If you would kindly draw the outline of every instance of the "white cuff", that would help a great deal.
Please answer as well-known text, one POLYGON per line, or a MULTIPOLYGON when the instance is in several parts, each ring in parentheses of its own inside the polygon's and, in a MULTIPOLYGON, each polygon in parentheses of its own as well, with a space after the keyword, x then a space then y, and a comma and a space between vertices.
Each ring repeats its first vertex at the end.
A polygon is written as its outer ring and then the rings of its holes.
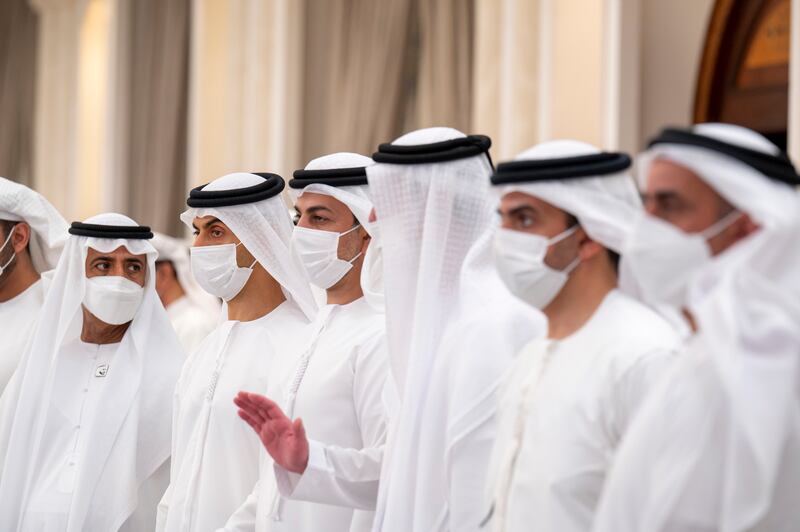
POLYGON ((314 491, 313 487, 316 474, 322 473, 329 474, 331 471, 325 455, 325 446, 316 440, 309 440, 309 454, 306 469, 302 475, 288 471, 276 463, 273 464, 277 485, 281 495, 286 498, 299 498, 303 499, 303 494, 309 491, 314 491))

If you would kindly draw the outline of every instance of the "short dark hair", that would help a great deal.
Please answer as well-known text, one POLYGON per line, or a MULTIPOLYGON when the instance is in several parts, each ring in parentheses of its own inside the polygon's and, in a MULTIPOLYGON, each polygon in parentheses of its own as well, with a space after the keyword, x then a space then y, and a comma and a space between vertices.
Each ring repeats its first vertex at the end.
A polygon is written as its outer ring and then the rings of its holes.
MULTIPOLYGON (((604 248, 615 271, 617 272, 619 271, 620 255, 616 252, 604 246, 604 248)), ((567 229, 571 228, 574 226, 580 226, 580 221, 573 215, 566 212, 567 229)))

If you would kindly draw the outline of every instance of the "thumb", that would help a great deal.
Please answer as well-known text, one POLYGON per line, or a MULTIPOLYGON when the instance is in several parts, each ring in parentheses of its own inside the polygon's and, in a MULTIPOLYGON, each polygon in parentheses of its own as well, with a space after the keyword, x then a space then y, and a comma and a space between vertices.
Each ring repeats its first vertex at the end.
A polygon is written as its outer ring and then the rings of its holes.
POLYGON ((296 438, 305 441, 307 440, 306 433, 303 422, 301 418, 297 418, 293 423, 293 429, 296 438))

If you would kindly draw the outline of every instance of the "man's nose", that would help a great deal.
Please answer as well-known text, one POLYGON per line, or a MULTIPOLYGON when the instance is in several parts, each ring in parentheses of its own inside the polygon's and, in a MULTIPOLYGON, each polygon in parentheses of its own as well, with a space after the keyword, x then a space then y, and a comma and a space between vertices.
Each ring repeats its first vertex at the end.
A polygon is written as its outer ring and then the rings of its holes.
POLYGON ((116 276, 125 276, 125 270, 123 261, 115 261, 111 269, 111 275, 116 276))

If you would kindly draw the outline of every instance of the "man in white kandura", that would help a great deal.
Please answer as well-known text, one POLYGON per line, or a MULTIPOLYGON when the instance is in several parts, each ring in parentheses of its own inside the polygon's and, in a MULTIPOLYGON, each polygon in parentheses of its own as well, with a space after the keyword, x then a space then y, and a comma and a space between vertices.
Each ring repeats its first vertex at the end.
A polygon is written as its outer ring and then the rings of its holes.
POLYGON ((300 191, 296 200, 297 224, 293 236, 293 251, 299 256, 312 283, 327 293, 327 302, 302 337, 305 345, 301 356, 283 360, 289 371, 273 372, 266 396, 242 392, 236 400, 241 416, 255 429, 273 460, 264 451, 258 488, 226 526, 226 531, 291 532, 370 532, 374 514, 353 509, 368 507, 353 497, 343 502, 335 497, 353 493, 377 492, 385 430, 385 417, 381 397, 388 369, 385 342, 383 313, 373 309, 364 297, 360 283, 364 256, 375 228, 369 221, 372 204, 369 198, 365 166, 373 164, 370 158, 350 153, 339 153, 312 160, 305 169, 296 171, 289 186, 300 191))
POLYGON ((304 329, 316 314, 316 308, 302 264, 289 252, 293 225, 280 194, 284 187, 284 179, 274 174, 233 173, 192 190, 187 201, 189 209, 180 216, 183 222, 194 228, 195 240, 191 252, 192 271, 200 286, 209 293, 224 300, 227 306, 227 318, 201 344, 184 365, 175 393, 173 436, 173 453, 170 486, 160 505, 157 529, 170 532, 211 531, 221 528, 253 491, 259 476, 259 459, 264 449, 249 427, 239 419, 232 402, 240 390, 266 390, 276 357, 290 356, 302 347, 304 329))
POLYGON ((489 137, 475 135, 467 136, 451 128, 429 128, 406 134, 372 155, 377 164, 366 168, 383 244, 388 347, 392 379, 387 379, 386 403, 389 407, 389 427, 379 489, 374 530, 384 532, 410 532, 477 529, 482 515, 487 469, 495 432, 496 391, 515 354, 532 338, 544 334, 545 324, 542 314, 512 296, 497 275, 492 259, 494 216, 489 187, 491 165, 488 157, 489 137))
POLYGON ((155 250, 148 242, 153 233, 123 215, 109 213, 71 224, 70 235, 41 309, 40 318, 21 363, 3 397, 0 418, 0 530, 32 532, 47 531, 79 532, 84 531, 137 532, 154 528, 157 504, 168 484, 172 393, 185 357, 155 290, 155 250))
POLYGON ((499 271, 512 293, 545 313, 549 324, 547 337, 534 340, 522 350, 500 394, 498 430, 490 470, 489 501, 486 507, 486 528, 499 532, 543 531, 584 532, 590 530, 605 477, 617 447, 641 402, 669 367, 680 348, 680 339, 672 327, 651 309, 617 290, 619 252, 643 206, 628 170, 631 161, 627 154, 603 152, 586 143, 568 140, 545 142, 520 154, 514 161, 500 164, 491 179, 499 194, 502 225, 495 238, 495 255, 499 271))
POLYGON ((191 271, 189 248, 183 241, 160 233, 155 233, 152 243, 158 252, 158 259, 156 263, 156 289, 179 339, 187 353, 191 354, 220 321, 220 300, 202 290, 195 280, 191 271))
POLYGON ((4 338, 0 345, 0 395, 6 386, 18 364, 35 324, 45 296, 47 280, 41 280, 41 274, 55 268, 66 238, 68 225, 55 208, 40 194, 24 186, 0 177, 0 260, 0 338, 4 338))
POLYGON ((667 303, 681 309, 693 333, 674 370, 641 408, 618 451, 599 507, 594 530, 605 532, 684 532, 741 531, 786 532, 797 530, 800 519, 800 279, 800 199, 795 188, 800 178, 787 156, 760 134, 736 125, 702 123, 687 130, 665 129, 640 158, 639 176, 648 216, 641 218, 622 254, 643 298, 654 303, 667 303))

